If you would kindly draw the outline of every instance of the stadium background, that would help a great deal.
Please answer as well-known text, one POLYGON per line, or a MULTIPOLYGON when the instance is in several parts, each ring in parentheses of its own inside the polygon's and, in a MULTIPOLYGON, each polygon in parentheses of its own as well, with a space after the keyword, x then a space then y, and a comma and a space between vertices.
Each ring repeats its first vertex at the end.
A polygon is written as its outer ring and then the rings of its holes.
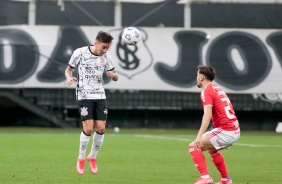
MULTIPOLYGON (((51 25, 76 27, 81 26, 106 26, 123 27, 131 25, 142 28, 150 27, 177 28, 191 29, 195 28, 204 29, 214 28, 251 29, 282 29, 282 23, 280 19, 282 5, 278 0, 252 1, 236 1, 196 0, 178 1, 174 0, 160 1, 98 1, 92 0, 84 1, 40 0, 22 1, 6 0, 0 2, 0 28, 7 26, 19 27, 23 25, 34 26, 47 26, 51 25)), ((201 122, 202 108, 198 93, 192 92, 157 90, 145 90, 141 88, 137 90, 106 89, 109 109, 108 127, 118 126, 131 128, 136 127, 187 128, 198 128, 201 122)), ((76 127, 81 126, 75 100, 74 89, 66 88, 62 89, 52 88, 0 87, 0 103, 1 119, 0 126, 28 126, 51 127, 76 127)), ((259 94, 261 95, 233 93, 229 95, 241 124, 241 129, 256 130, 274 130, 278 122, 282 120, 282 87, 281 91, 274 94, 259 94)), ((1 38, 5 38, 5 33, 0 33, 0 40, 0 84, 7 79, 6 71, 3 67, 4 44, 1 38)), ((63 64, 69 60, 62 60, 63 64)), ((277 87, 282 85, 278 82, 277 87)))

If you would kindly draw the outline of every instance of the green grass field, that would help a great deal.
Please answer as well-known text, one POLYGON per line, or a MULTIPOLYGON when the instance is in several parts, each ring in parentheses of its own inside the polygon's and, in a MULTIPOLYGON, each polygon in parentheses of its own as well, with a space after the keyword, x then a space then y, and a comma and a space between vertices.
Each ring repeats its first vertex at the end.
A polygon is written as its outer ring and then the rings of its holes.
MULTIPOLYGON (((78 154, 79 136, 81 129, 64 129, 34 128, 6 128, 0 127, 0 158, 1 162, 0 179, 0 184, 11 184, 15 183, 24 184, 84 184, 88 183, 107 184, 192 184, 199 177, 196 169, 187 150, 187 144, 195 138, 196 131, 186 130, 140 129, 121 129, 120 133, 114 133, 112 129, 107 129, 104 143, 97 157, 99 172, 95 175, 90 172, 88 163, 86 163, 86 169, 84 175, 78 175, 75 168, 78 154)), ((231 149, 221 151, 224 155, 229 171, 230 176, 235 184, 282 184, 282 134, 277 134, 273 132, 248 132, 242 131, 240 139, 231 149)), ((219 174, 213 165, 209 156, 205 153, 209 167, 210 173, 215 181, 220 179, 219 174)))

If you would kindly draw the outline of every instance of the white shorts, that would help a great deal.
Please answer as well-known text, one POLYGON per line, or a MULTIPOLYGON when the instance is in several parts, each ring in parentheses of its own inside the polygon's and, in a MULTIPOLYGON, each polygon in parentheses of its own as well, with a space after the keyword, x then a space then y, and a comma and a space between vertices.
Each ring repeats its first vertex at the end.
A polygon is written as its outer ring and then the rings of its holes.
POLYGON ((238 128, 237 130, 233 131, 227 131, 223 130, 220 128, 215 128, 210 131, 206 132, 205 135, 207 135, 210 140, 212 144, 216 150, 225 149, 233 145, 234 142, 239 139, 240 135, 240 129, 238 128))

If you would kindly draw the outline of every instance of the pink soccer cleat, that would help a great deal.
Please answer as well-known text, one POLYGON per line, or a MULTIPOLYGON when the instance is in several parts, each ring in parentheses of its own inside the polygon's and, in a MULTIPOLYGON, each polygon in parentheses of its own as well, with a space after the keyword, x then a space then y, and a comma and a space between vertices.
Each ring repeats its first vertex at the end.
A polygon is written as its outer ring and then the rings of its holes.
POLYGON ((196 182, 193 184, 212 184, 213 183, 213 179, 211 178, 198 178, 196 182))
POLYGON ((84 174, 84 170, 85 160, 84 159, 80 159, 78 158, 76 169, 77 171, 80 175, 84 174))
POLYGON ((232 184, 232 180, 231 179, 227 181, 220 180, 219 182, 216 183, 219 184, 232 184))
POLYGON ((93 174, 95 174, 99 171, 98 170, 96 162, 96 159, 95 158, 91 158, 89 154, 87 157, 87 159, 90 165, 90 169, 93 174))

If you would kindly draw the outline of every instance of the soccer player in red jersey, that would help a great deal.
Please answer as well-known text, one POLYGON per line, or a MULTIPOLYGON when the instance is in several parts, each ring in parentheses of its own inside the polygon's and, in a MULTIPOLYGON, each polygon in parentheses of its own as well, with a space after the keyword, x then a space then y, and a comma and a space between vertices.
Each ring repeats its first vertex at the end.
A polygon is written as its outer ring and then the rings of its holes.
POLYGON ((232 105, 227 95, 221 88, 217 86, 212 82, 215 77, 216 73, 215 69, 213 67, 205 65, 199 65, 197 75, 197 87, 204 89, 201 93, 201 100, 203 105, 204 111, 201 126, 198 132, 197 136, 195 140, 189 144, 189 151, 192 157, 192 159, 201 176, 194 184, 206 184, 213 183, 213 179, 210 177, 204 155, 202 151, 208 151, 211 157, 214 164, 219 172, 221 176, 221 180, 216 184, 232 184, 232 181, 229 177, 226 165, 224 159, 223 155, 218 151, 232 146, 235 141, 239 139, 240 135, 240 130, 238 120, 236 116, 232 105), (206 132, 211 120, 214 127, 211 131, 206 132))

